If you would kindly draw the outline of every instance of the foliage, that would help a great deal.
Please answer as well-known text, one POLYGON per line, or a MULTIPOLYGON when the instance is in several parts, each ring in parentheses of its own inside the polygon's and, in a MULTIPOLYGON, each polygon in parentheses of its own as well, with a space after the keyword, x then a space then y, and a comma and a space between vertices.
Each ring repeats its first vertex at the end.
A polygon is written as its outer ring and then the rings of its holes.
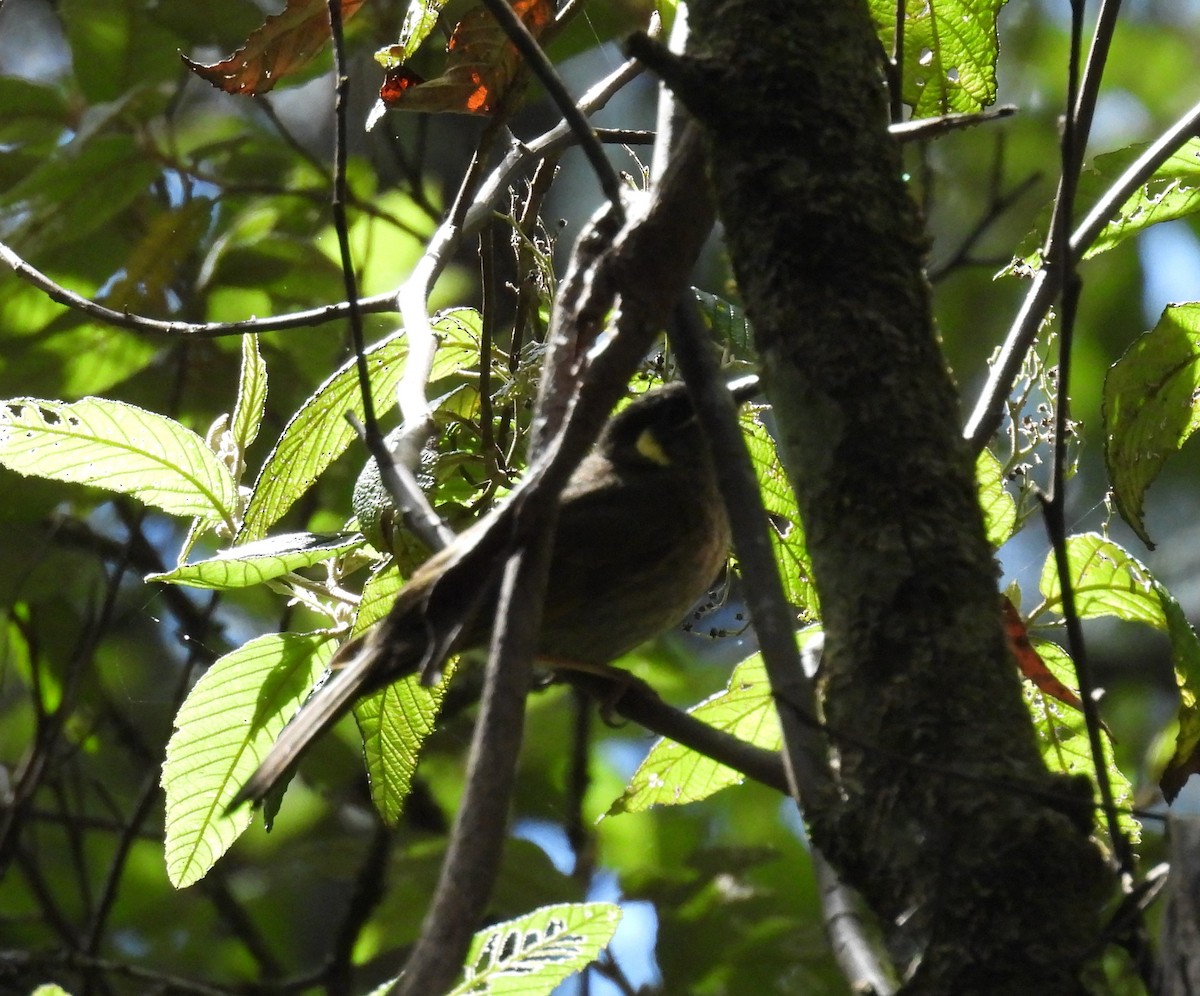
MULTIPOLYGON (((151 983, 227 990, 353 980, 357 992, 393 978, 419 928, 459 795, 479 670, 464 660, 433 690, 410 678, 370 697, 312 753, 262 826, 228 802, 317 683, 339 643, 379 620, 426 550, 412 537, 377 551, 350 512, 351 482, 366 458, 346 413, 365 419, 359 359, 350 348, 331 197, 328 24, 323 3, 293 1, 266 22, 250 0, 213 2, 108 0, 36 5, 54 30, 31 47, 54 65, 48 72, 4 47, 4 25, 28 14, 0 13, 0 302, 0 463, 5 483, 0 756, 9 774, 0 833, 0 979, 28 992, 40 981, 131 992, 151 983)), ((441 280, 422 304, 435 350, 422 376, 435 428, 416 473, 435 511, 459 531, 495 506, 519 479, 559 260, 551 219, 585 182, 553 152, 503 180, 511 198, 473 205, 445 228, 444 192, 497 149, 504 124, 530 146, 546 108, 482 6, 416 0, 407 6, 342 2, 355 56, 386 48, 389 72, 427 60, 440 18, 450 39, 442 76, 406 85, 388 106, 485 118, 379 112, 370 136, 354 117, 346 203, 368 347, 361 358, 374 413, 389 420, 404 379, 423 362, 418 331, 395 297, 428 266, 441 280)), ((625 908, 654 904, 662 992, 837 991, 842 982, 820 931, 820 900, 804 846, 774 794, 692 748, 620 727, 593 733, 570 692, 549 683, 531 694, 511 845, 458 992, 545 993, 587 967, 631 992, 639 940, 617 933, 618 905, 570 902, 614 881, 625 908)), ((1140 315, 1138 297, 1166 263, 1145 246, 1165 222, 1194 248, 1196 141, 1188 141, 1139 179, 1082 254, 1085 291, 1076 327, 1072 441, 1093 504, 1101 453, 1122 523, 1089 522, 1066 543, 1077 617, 1134 623, 1136 650, 1112 650, 1111 629, 1095 629, 1105 681, 1175 694, 1180 705, 1167 729, 1117 722, 1100 759, 1131 839, 1144 832, 1131 804, 1158 783, 1169 802, 1200 767, 1200 647, 1169 559, 1136 559, 1133 543, 1185 535, 1186 517, 1169 511, 1196 483, 1186 444, 1197 422, 1195 299, 1140 315), (1147 773, 1149 745, 1166 733, 1174 753, 1147 773), (1155 659, 1147 633, 1165 634, 1167 649, 1155 659)), ((987 2, 905 4, 898 92, 915 117, 985 108, 1004 95, 1036 107, 1018 122, 909 145, 912 188, 929 213, 939 320, 949 361, 969 384, 1003 335, 1024 275, 1042 264, 1025 235, 1046 229, 1050 189, 1012 199, 1013 176, 1057 170, 1054 118, 1063 103, 1065 38, 1057 20, 987 2)), ((765 749, 779 749, 775 699, 743 628, 735 579, 729 607, 718 596, 687 627, 618 662, 697 719, 765 749)), ((976 473, 989 538, 1012 574, 1041 534, 1032 520, 1055 446, 1056 347, 1048 337, 1013 385, 1005 443, 979 456, 976 473)), ((755 407, 742 421, 798 633, 821 611, 799 511, 775 449, 769 412, 755 407)), ((554 25, 544 4, 525 10, 556 64, 644 25, 654 4, 631 0, 554 25)), ((1170 85, 1139 93, 1150 134, 1129 133, 1087 165, 1078 213, 1107 191, 1176 111, 1160 94, 1195 90, 1186 64, 1170 85)), ((1052 770, 1095 773, 1084 714, 1029 683, 1031 725, 1052 770)), ((710 258, 695 297, 729 370, 753 366, 753 335, 720 259, 710 258)), ((1043 601, 1022 613, 1045 667, 1065 689, 1080 687, 1066 649, 1044 638, 1068 613, 1052 554, 1036 579, 1043 601)), ((363 57, 353 63, 358 107, 386 83, 363 57)), ((896 44, 895 4, 869 4, 884 45, 896 44)), ((638 375, 653 384, 675 373, 665 345, 638 375)), ((1129 75, 1138 54, 1116 48, 1109 71, 1129 75)), ((1157 46, 1164 26, 1137 24, 1157 46)))

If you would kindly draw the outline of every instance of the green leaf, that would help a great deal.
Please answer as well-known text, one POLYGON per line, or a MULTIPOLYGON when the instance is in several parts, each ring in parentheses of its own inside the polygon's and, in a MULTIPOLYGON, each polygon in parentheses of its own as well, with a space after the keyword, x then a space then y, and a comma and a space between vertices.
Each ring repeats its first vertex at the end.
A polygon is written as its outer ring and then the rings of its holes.
MULTIPOLYGON (((996 22, 999 12, 1007 0, 905 0, 902 98, 913 110, 913 117, 926 117, 955 112, 975 112, 995 102, 997 90, 996 69, 999 47, 996 22)), ((872 18, 888 53, 894 48, 896 9, 895 0, 869 0, 872 18)))
MULTIPOLYGON (((434 726, 452 670, 448 670, 446 678, 433 688, 423 687, 417 674, 399 681, 358 703, 354 712, 363 741, 372 802, 389 827, 397 824, 409 791, 422 745, 434 726)), ((375 574, 365 586, 353 629, 354 636, 360 634, 384 617, 392 606, 401 584, 399 572, 391 566, 375 574)))
POLYGON ((805 619, 816 619, 819 615, 819 606, 804 534, 796 501, 773 439, 756 414, 752 412, 742 415, 741 422, 749 454, 772 525, 772 540, 776 559, 779 564, 786 597, 805 619))
POLYGON ((702 318, 712 334, 712 339, 736 359, 750 361, 756 357, 753 341, 753 332, 742 308, 724 298, 692 287, 692 292, 698 304, 702 318))
MULTIPOLYGON (((247 507, 239 541, 257 540, 300 498, 357 436, 344 415, 351 410, 361 420, 364 411, 354 359, 349 360, 318 388, 289 422, 263 466, 247 507)), ((478 356, 478 314, 470 309, 457 309, 437 317, 432 324, 441 339, 431 379, 447 376, 478 356)), ((377 414, 383 414, 395 406, 395 388, 402 376, 409 347, 403 331, 395 333, 366 352, 369 374, 377 414)))
POLYGON ((229 590, 252 586, 334 558, 363 545, 363 538, 358 533, 325 534, 297 533, 277 536, 226 550, 209 559, 181 566, 168 572, 148 575, 144 580, 179 584, 206 589, 229 590))
POLYGON ((409 60, 436 26, 441 11, 447 0, 410 0, 400 32, 397 44, 386 48, 376 55, 376 59, 386 68, 398 66, 409 60))
MULTIPOLYGON (((1084 774, 1094 777, 1095 769, 1084 716, 1079 710, 1071 708, 1042 692, 1030 682, 1024 682, 1024 694, 1034 720, 1035 729, 1043 759, 1050 770, 1066 774, 1084 774)), ((1113 792, 1113 801, 1118 808, 1127 810, 1134 804, 1133 789, 1128 779, 1116 765, 1109 736, 1103 732, 1101 737, 1103 760, 1113 792)), ((1055 644, 1043 641, 1032 641, 1034 648, 1054 677, 1064 684, 1072 687, 1076 681, 1074 664, 1064 650, 1055 644)), ((1119 815, 1119 822, 1126 833, 1135 844, 1140 838, 1141 826, 1129 812, 1119 815)), ((1095 800, 1100 801, 1098 789, 1095 800)))
MULTIPOLYGON (((1169 800, 1177 793, 1190 773, 1200 772, 1200 641, 1178 602, 1145 566, 1116 544, 1096 534, 1084 534, 1068 538, 1068 559, 1075 584, 1077 610, 1081 618, 1108 616, 1143 623, 1165 632, 1169 639, 1176 682, 1180 695, 1179 729, 1175 751, 1162 777, 1161 785, 1169 800)), ((1061 611, 1061 593, 1052 551, 1043 568, 1040 585, 1048 607, 1061 611)))
POLYGON ((242 355, 237 396, 230 428, 234 445, 238 454, 243 455, 257 437, 265 410, 268 384, 267 369, 258 347, 257 336, 245 334, 242 338, 242 355))
POLYGON ((419 675, 414 674, 361 701, 355 706, 354 713, 363 742, 372 802, 388 826, 397 826, 409 792, 423 743, 432 731, 444 697, 447 677, 433 688, 423 687, 419 675))
POLYGON ((1143 505, 1146 491, 1158 476, 1167 459, 1178 452, 1200 425, 1200 302, 1167 306, 1155 328, 1139 337, 1109 371, 1104 383, 1103 402, 1105 456, 1117 506, 1122 516, 1149 547, 1153 548, 1143 521, 1143 505))
POLYGON ((976 482, 988 540, 992 548, 999 548, 1013 535, 1017 515, 1016 502, 1004 486, 1003 467, 999 459, 990 450, 984 449, 979 455, 976 465, 976 482))
POLYGON ((1172 802, 1191 774, 1200 773, 1200 641, 1178 602, 1172 598, 1164 603, 1168 634, 1171 642, 1174 669, 1180 700, 1175 749, 1160 778, 1160 786, 1168 802, 1172 802))
MULTIPOLYGON (((672 741, 662 738, 655 744, 634 774, 627 789, 610 807, 606 815, 640 812, 658 805, 680 805, 705 799, 721 789, 744 782, 743 774, 672 741)), ((773 695, 760 655, 754 654, 736 667, 726 688, 688 711, 693 717, 751 744, 770 750, 779 750, 781 735, 773 695)), ((804 643, 819 631, 815 626, 804 630, 801 638, 804 643)))
MULTIPOLYGON (((1084 619, 1111 616, 1127 621, 1141 622, 1160 630, 1167 629, 1160 592, 1164 593, 1147 568, 1117 544, 1095 532, 1068 537, 1067 553, 1077 614, 1084 619)), ((1062 594, 1054 555, 1051 550, 1044 564, 1039 584, 1048 609, 1061 613, 1062 594)))
POLYGON ((0 412, 0 463, 19 473, 66 482, 79 483, 127 494, 171 514, 193 517, 232 528, 237 504, 237 489, 228 471, 199 436, 169 418, 120 402, 90 397, 74 403, 17 398, 4 402, 0 412))
MULTIPOLYGON (((1192 138, 1168 158, 1142 186, 1126 200, 1115 217, 1110 221, 1086 251, 1084 258, 1090 258, 1108 250, 1155 224, 1191 216, 1200 210, 1200 138, 1192 138)), ((1146 146, 1140 145, 1096 157, 1093 167, 1100 176, 1114 181, 1146 146)))
POLYGON ((463 980, 447 996, 548 996, 561 981, 582 970, 595 959, 612 938, 621 919, 620 906, 608 903, 583 903, 548 906, 476 933, 467 955, 463 980))
POLYGON ((201 879, 249 825, 253 811, 245 805, 227 814, 227 804, 269 751, 287 721, 295 714, 328 664, 335 646, 334 634, 327 632, 269 634, 252 640, 216 661, 191 691, 175 719, 176 730, 168 745, 161 781, 166 794, 165 853, 168 875, 175 888, 183 888, 201 879))

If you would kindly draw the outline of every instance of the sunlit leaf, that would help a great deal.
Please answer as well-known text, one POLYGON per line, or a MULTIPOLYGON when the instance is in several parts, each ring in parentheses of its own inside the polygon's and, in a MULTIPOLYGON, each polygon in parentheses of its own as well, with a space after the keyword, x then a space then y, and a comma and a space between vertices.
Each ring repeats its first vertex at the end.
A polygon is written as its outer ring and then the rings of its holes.
POLYGON ((751 460, 761 491, 764 505, 772 523, 772 540, 776 558, 780 566, 785 595, 790 603, 805 619, 816 619, 819 614, 817 595, 799 513, 790 483, 779 459, 775 443, 757 415, 749 412, 740 419, 751 460))
MULTIPOLYGON (((1106 251, 1155 224, 1191 216, 1200 210, 1200 138, 1192 138, 1166 160, 1142 186, 1129 197, 1087 250, 1084 259, 1106 251)), ((1098 156, 1092 165, 1101 178, 1114 181, 1145 146, 1136 146, 1119 152, 1098 156)))
MULTIPOLYGON (((634 774, 626 791, 610 807, 607 815, 638 812, 660 805, 680 805, 705 799, 723 788, 742 783, 744 775, 671 740, 663 739, 656 743, 634 774)), ((781 746, 781 734, 773 694, 760 656, 755 654, 736 667, 725 689, 689 710, 693 717, 755 746, 774 751, 781 746)), ((820 630, 811 626, 800 635, 802 644, 815 637, 820 630)))
MULTIPOLYGON (((351 410, 361 420, 363 409, 355 361, 350 359, 322 384, 290 421, 263 466, 250 499, 239 538, 243 542, 260 538, 317 480, 321 473, 358 437, 344 415, 351 410)), ((441 339, 432 374, 433 379, 449 374, 477 355, 478 314, 468 309, 458 309, 437 317, 432 324, 441 339)), ((398 332, 367 351, 366 357, 377 414, 383 414, 395 406, 395 388, 403 373, 409 347, 404 332, 398 332)))
POLYGON ((1108 373, 1104 385, 1103 404, 1105 456, 1118 510, 1143 541, 1154 548, 1145 529, 1143 510, 1145 494, 1170 456, 1175 455, 1200 425, 1200 303, 1167 306, 1154 329, 1139 336, 1108 373))
MULTIPOLYGON (((1173 799, 1191 773, 1200 772, 1200 640, 1177 601, 1146 567, 1114 542, 1096 534, 1069 536, 1067 551, 1076 593, 1077 611, 1081 618, 1109 616, 1145 624, 1166 632, 1171 647, 1172 663, 1180 696, 1179 727, 1175 752, 1161 778, 1160 786, 1168 800, 1173 799)), ((1061 593, 1052 551, 1043 568, 1040 585, 1048 607, 1061 612, 1061 593)))
MULTIPOLYGON (((902 94, 904 102, 913 108, 913 117, 925 117, 955 112, 974 112, 994 103, 997 91, 996 66, 999 48, 997 29, 997 16, 1007 0, 904 0, 903 50, 901 54, 903 75, 902 94)), ((897 4, 892 0, 869 0, 872 18, 888 53, 894 49, 897 4)))
POLYGON ((248 335, 242 337, 242 360, 240 370, 237 397, 231 421, 230 431, 236 451, 243 455, 257 437, 265 409, 268 382, 266 365, 259 350, 256 336, 248 335))
POLYGON ((241 588, 258 584, 331 559, 362 545, 364 540, 358 533, 328 534, 299 533, 275 536, 249 544, 236 546, 209 559, 181 566, 169 572, 148 575, 145 580, 180 584, 199 588, 225 590, 241 588))
MULTIPOLYGON (((1050 770, 1066 774, 1086 775, 1095 780, 1095 768, 1083 713, 1067 707, 1032 684, 1026 684, 1025 695, 1030 709, 1043 758, 1050 770)), ((1101 736, 1101 745, 1104 764, 1113 793, 1114 804, 1120 809, 1127 809, 1133 805, 1133 789, 1128 779, 1116 765, 1109 736, 1101 736)), ((1063 684, 1074 680, 1074 665, 1060 646, 1044 641, 1034 641, 1033 650, 1045 664, 1054 681, 1063 684)), ((1141 826, 1135 818, 1127 812, 1119 816, 1120 824, 1132 842, 1140 840, 1141 826)), ((1101 801, 1097 789, 1096 802, 1101 801)))
POLYGON ((1013 534, 1017 516, 1016 502, 1004 486, 1003 468, 999 460, 990 450, 984 449, 980 453, 976 463, 976 482, 988 540, 992 548, 1000 548, 1013 534))
POLYGON ((286 722, 295 714, 328 664, 336 644, 332 632, 270 634, 254 639, 216 661, 193 688, 175 719, 175 731, 168 745, 161 781, 166 794, 165 850, 168 875, 175 888, 183 888, 201 879, 251 822, 251 808, 244 806, 227 814, 226 806, 268 753, 286 722))
MULTIPOLYGON (((422 744, 432 730, 444 696, 446 680, 431 688, 422 686, 418 675, 414 675, 393 684, 355 705, 354 713, 363 741, 372 801, 387 824, 396 826, 408 795, 422 744)), ((392 565, 373 576, 365 586, 352 634, 358 635, 383 618, 390 609, 402 584, 399 573, 392 565)))
POLYGON ((232 526, 237 500, 236 487, 227 469, 196 434, 168 418, 125 403, 97 398, 87 398, 74 403, 17 398, 2 403, 0 410, 0 463, 22 474, 87 485, 133 496, 146 503, 174 515, 196 517, 210 523, 232 526))
POLYGON ((536 993, 549 994, 558 983, 585 968, 611 940, 621 919, 620 907, 608 902, 548 906, 521 917, 485 929, 476 934, 467 955, 463 980, 447 996, 531 996, 536 993))
POLYGON ((392 62, 381 62, 388 69, 402 64, 413 55, 437 25, 438 18, 448 0, 409 0, 408 6, 397 44, 383 51, 392 62))

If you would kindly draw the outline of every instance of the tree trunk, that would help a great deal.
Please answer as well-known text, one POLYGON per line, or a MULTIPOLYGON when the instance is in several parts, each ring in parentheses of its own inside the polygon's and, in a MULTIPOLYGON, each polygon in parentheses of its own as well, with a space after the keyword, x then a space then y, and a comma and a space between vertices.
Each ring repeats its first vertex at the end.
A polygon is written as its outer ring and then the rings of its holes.
POLYGON ((845 803, 840 812, 808 812, 815 841, 891 928, 904 921, 903 938, 921 960, 905 991, 925 993, 1077 993, 1080 964, 1098 938, 1100 906, 1114 882, 1089 834, 1093 820, 1090 786, 1048 773, 1040 758, 1017 674, 1002 637, 994 558, 985 538, 970 455, 961 440, 959 400, 937 344, 923 262, 926 241, 917 209, 905 188, 897 146, 888 134, 880 47, 862 0, 692 0, 692 42, 672 84, 710 132, 713 181, 741 294, 754 327, 768 395, 778 419, 781 450, 799 499, 826 627, 824 704, 845 803))

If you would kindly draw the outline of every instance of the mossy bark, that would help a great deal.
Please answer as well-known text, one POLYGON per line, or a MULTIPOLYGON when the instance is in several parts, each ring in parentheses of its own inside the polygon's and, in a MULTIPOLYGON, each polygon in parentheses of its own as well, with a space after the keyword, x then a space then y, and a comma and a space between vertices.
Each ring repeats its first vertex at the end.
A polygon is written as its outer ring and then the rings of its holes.
POLYGON ((692 0, 689 53, 667 76, 710 134, 712 175, 741 294, 755 329, 766 390, 779 422, 781 449, 800 502, 826 625, 825 708, 846 805, 838 812, 809 812, 815 841, 886 922, 903 920, 922 957, 907 991, 926 993, 1068 993, 1079 991, 1079 963, 1098 938, 1100 907, 1113 881, 1090 838, 1090 794, 1048 773, 1040 759, 1018 677, 1002 637, 994 560, 984 534, 970 454, 960 438, 960 402, 938 345, 923 264, 926 239, 918 211, 906 189, 897 146, 887 133, 881 50, 861 0, 692 0))

